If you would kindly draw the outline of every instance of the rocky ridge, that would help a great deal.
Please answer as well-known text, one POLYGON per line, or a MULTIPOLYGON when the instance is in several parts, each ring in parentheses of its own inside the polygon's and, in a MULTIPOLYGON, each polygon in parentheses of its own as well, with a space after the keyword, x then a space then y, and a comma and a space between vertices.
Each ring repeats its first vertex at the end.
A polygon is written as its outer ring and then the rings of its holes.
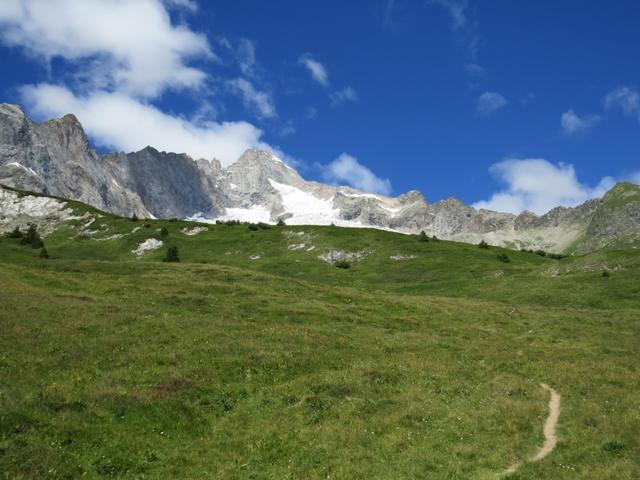
POLYGON ((293 169, 269 152, 249 149, 233 164, 224 169, 216 159, 193 159, 185 154, 160 152, 149 146, 138 152, 100 154, 90 147, 89 140, 77 118, 71 114, 41 123, 32 121, 18 106, 0 103, 0 183, 12 187, 77 200, 118 215, 156 218, 189 218, 207 221, 235 219, 254 222, 275 222, 281 218, 291 224, 316 224, 381 228, 406 233, 417 233, 423 230, 430 236, 472 243, 484 240, 491 244, 515 248, 542 249, 555 252, 568 251, 580 253, 622 243, 632 243, 640 240, 640 187, 627 183, 619 184, 602 199, 592 200, 574 208, 557 207, 541 217, 528 211, 518 215, 475 209, 453 198, 430 204, 417 190, 395 197, 368 194, 349 187, 327 185, 305 180, 293 169))

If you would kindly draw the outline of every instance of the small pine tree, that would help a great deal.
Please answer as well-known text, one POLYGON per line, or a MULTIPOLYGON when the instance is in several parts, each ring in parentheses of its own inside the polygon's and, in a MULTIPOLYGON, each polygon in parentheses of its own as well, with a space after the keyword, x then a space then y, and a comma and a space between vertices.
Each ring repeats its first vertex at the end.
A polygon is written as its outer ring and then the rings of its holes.
POLYGON ((258 225, 252 223, 248 225, 248 230, 251 231, 257 231, 258 229, 258 225))
POLYGON ((39 256, 42 259, 49 259, 50 257, 46 248, 44 247, 42 247, 40 251, 39 256))
POLYGON ((167 237, 169 236, 169 232, 167 228, 166 227, 162 227, 160 231, 160 235, 163 237, 167 237))
POLYGON ((602 275, 602 277, 606 278, 610 276, 610 275, 609 271, 605 270, 603 270, 602 275))
POLYGON ((136 222, 139 220, 138 216, 134 213, 131 218, 131 221, 136 222))
POLYGON ((435 242, 439 241, 438 237, 435 235, 433 235, 431 239, 431 240, 435 242))
POLYGON ((350 264, 348 261, 344 260, 339 260, 334 263, 334 267, 335 266, 342 269, 348 269, 350 268, 350 264))
POLYGON ((281 216, 278 220, 277 225, 280 226, 285 226, 286 224, 283 218, 281 216))
POLYGON ((484 249, 488 249, 489 247, 488 243, 486 241, 482 240, 478 245, 479 248, 484 249))
POLYGON ((19 228, 19 227, 16 226, 15 229, 7 234, 8 237, 11 238, 19 239, 23 237, 23 235, 19 228))
POLYGON ((427 242, 429 241, 429 237, 427 235, 424 231, 424 230, 420 232, 419 237, 419 241, 422 242, 427 242))
POLYGON ((31 224, 28 229, 26 233, 23 235, 20 243, 23 245, 30 245, 34 248, 43 248, 44 244, 39 234, 38 233, 34 224, 31 224))
POLYGON ((162 260, 165 262, 180 262, 178 248, 177 246, 173 246, 168 248, 167 252, 164 259, 162 260))

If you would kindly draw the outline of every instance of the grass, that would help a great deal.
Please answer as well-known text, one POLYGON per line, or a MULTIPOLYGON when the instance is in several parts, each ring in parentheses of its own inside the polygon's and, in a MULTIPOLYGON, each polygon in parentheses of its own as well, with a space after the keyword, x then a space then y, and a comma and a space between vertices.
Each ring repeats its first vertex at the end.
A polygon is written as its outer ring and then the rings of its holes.
POLYGON ((639 257, 632 249, 555 260, 528 253, 445 242, 418 242, 418 238, 374 230, 284 226, 251 230, 245 225, 216 225, 193 237, 180 232, 196 224, 179 221, 133 221, 104 214, 94 222, 100 233, 78 239, 79 228, 69 225, 44 238, 50 259, 40 259, 38 250, 21 246, 16 238, 0 240, 0 478, 234 478, 378 478, 489 479, 534 453, 541 444, 548 399, 538 383, 547 382, 562 394, 558 448, 542 462, 525 465, 509 479, 571 478, 634 479, 639 477, 640 379, 639 257), (329 250, 368 253, 345 270, 316 257, 329 250), (163 240, 163 248, 137 259, 129 252, 150 236, 163 240), (162 263, 168 246, 178 246, 181 263, 162 263), (511 263, 498 261, 498 254, 507 254, 511 263), (116 233, 127 236, 97 242, 116 233))

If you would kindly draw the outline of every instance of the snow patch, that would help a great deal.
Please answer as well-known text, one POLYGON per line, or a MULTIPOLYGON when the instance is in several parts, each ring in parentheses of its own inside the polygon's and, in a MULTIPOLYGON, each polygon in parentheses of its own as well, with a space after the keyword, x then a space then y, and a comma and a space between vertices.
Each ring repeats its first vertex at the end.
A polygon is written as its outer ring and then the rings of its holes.
POLYGON ((34 170, 21 164, 22 163, 15 162, 11 162, 6 164, 8 166, 12 166, 23 169, 24 170, 28 173, 36 177, 39 177, 34 170))

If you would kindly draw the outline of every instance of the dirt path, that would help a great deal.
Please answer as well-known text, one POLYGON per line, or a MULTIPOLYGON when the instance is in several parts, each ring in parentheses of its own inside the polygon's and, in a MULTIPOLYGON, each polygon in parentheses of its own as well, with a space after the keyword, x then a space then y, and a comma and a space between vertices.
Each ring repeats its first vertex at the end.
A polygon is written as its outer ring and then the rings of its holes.
MULTIPOLYGON (((546 457, 555 447, 557 443, 557 437, 556 428, 560 413, 560 394, 547 384, 541 382, 540 386, 545 390, 549 392, 550 396, 548 407, 549 409, 549 413, 543 429, 545 440, 539 451, 528 461, 533 462, 539 461, 546 457)), ((503 475, 513 473, 521 467, 523 463, 516 463, 508 468, 503 475)))

